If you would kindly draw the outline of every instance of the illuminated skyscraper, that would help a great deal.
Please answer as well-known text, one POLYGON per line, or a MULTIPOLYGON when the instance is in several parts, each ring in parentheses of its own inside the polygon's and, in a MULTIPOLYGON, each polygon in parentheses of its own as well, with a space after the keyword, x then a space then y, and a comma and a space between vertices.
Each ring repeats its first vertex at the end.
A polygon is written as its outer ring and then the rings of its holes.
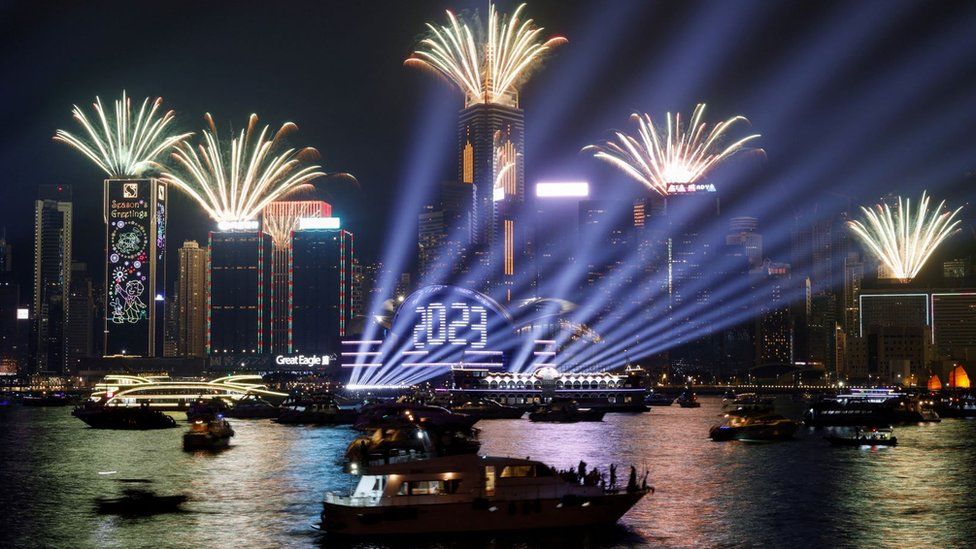
POLYGON ((271 318, 271 350, 275 353, 287 353, 291 351, 292 345, 291 335, 293 311, 292 274, 292 233, 299 228, 300 219, 316 219, 327 218, 332 215, 331 205, 322 201, 277 201, 269 204, 263 211, 263 230, 272 237, 271 280, 270 312, 271 318))
POLYGON ((729 233, 726 238, 726 244, 731 245, 736 244, 742 246, 748 259, 749 269, 755 269, 761 266, 764 258, 763 251, 763 240, 762 235, 757 232, 758 226, 758 220, 753 217, 735 217, 730 220, 729 229, 729 233))
POLYGON ((787 293, 790 287, 790 270, 788 264, 770 262, 763 267, 761 275, 764 279, 759 282, 764 291, 758 300, 759 306, 759 315, 757 319, 756 342, 756 357, 757 365, 774 364, 793 364, 793 325, 791 311, 787 298, 787 293))
POLYGON ((208 269, 207 345, 208 355, 236 361, 237 357, 266 353, 270 343, 270 316, 268 302, 270 291, 270 268, 272 249, 271 236, 259 230, 257 221, 245 222, 210 233, 208 269))
POLYGON ((165 260, 167 213, 167 185, 157 179, 107 179, 104 186, 104 211, 106 226, 105 300, 106 304, 104 339, 104 355, 162 356, 165 298, 165 260))
POLYGON ((63 185, 45 185, 40 187, 38 198, 35 203, 34 260, 34 286, 32 316, 33 324, 33 371, 48 371, 62 373, 67 370, 67 342, 65 330, 68 319, 68 297, 71 275, 72 245, 72 216, 71 187, 63 185))
POLYGON ((178 251, 179 261, 179 272, 176 295, 176 356, 204 357, 206 353, 207 284, 207 251, 199 247, 197 241, 186 241, 178 251))
POLYGON ((436 196, 423 209, 418 218, 418 271, 421 278, 431 284, 454 282, 453 276, 458 275, 464 267, 463 261, 469 246, 471 231, 471 212, 473 201, 473 185, 453 182, 444 182, 438 188, 436 196))
POLYGON ((306 354, 338 352, 340 338, 344 337, 354 314, 352 294, 354 254, 354 241, 352 232, 342 229, 297 230, 293 236, 293 278, 294 310, 292 322, 293 336, 293 352, 306 354))
POLYGON ((474 203, 471 212, 471 242, 476 263, 486 266, 489 273, 485 280, 500 281, 505 298, 510 298, 510 292, 521 273, 528 272, 529 252, 527 246, 527 229, 524 219, 518 219, 524 203, 524 113, 518 106, 517 97, 512 96, 509 101, 502 103, 471 103, 460 112, 458 131, 459 157, 459 182, 473 185, 474 203))

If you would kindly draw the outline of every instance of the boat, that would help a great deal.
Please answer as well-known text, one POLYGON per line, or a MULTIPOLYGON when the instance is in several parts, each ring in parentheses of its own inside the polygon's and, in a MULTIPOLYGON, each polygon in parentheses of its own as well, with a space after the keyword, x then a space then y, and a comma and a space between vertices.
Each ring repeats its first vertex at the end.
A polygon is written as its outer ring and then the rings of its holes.
POLYGON ((180 511, 180 506, 188 500, 187 496, 182 494, 165 496, 156 495, 153 491, 139 489, 125 489, 121 497, 113 498, 106 498, 100 497, 95 499, 97 513, 128 516, 140 516, 176 512, 180 511))
POLYGON ((296 401, 284 407, 274 421, 280 424, 342 425, 347 425, 355 423, 360 414, 357 406, 342 405, 333 395, 319 395, 308 400, 296 401))
POLYGON ((222 413, 226 418, 242 419, 273 419, 279 417, 281 409, 267 401, 255 396, 249 396, 241 399, 234 403, 232 407, 222 413))
POLYGON ((192 423, 198 420, 208 420, 224 414, 229 408, 226 402, 222 399, 218 397, 207 398, 201 397, 190 404, 186 412, 187 420, 192 423))
POLYGON ((675 398, 660 392, 656 392, 652 390, 645 396, 644 403, 649 406, 670 406, 674 403, 675 398))
POLYGON ((897 446, 897 440, 891 427, 855 427, 855 428, 823 437, 833 445, 838 446, 897 446))
POLYGON ((529 413, 529 421, 538 422, 573 423, 583 421, 601 421, 606 413, 604 410, 587 408, 581 408, 576 401, 567 399, 555 399, 550 402, 537 407, 529 413))
POLYGON ((450 408, 452 412, 465 414, 482 420, 501 419, 519 419, 525 414, 525 410, 521 408, 505 405, 491 399, 477 399, 479 400, 465 402, 464 404, 450 408))
POLYGON ((612 525, 653 488, 638 485, 634 470, 626 489, 605 488, 598 482, 573 482, 542 463, 525 459, 471 455, 461 455, 410 462, 368 467, 350 496, 328 492, 323 503, 322 528, 331 536, 380 536, 515 531, 612 525))
POLYGON ((728 397, 724 397, 722 403, 722 408, 723 412, 741 412, 745 411, 772 412, 774 408, 774 398, 770 397, 761 397, 754 393, 743 393, 728 397))
POLYGON ((71 405, 71 399, 63 392, 56 393, 46 393, 25 395, 21 400, 22 406, 35 407, 57 407, 71 405))
POLYGON ((976 417, 976 396, 969 394, 957 394, 955 395, 944 395, 933 402, 934 410, 938 413, 940 417, 953 418, 969 418, 976 417))
POLYGON ((386 425, 398 425, 406 422, 446 430, 462 431, 471 429, 480 418, 468 414, 456 413, 444 407, 409 402, 403 400, 396 402, 383 402, 371 404, 364 407, 355 422, 354 427, 361 430, 386 425))
POLYGON ((709 432, 710 438, 715 441, 727 441, 731 440, 750 441, 770 441, 787 440, 793 438, 798 426, 797 422, 780 415, 752 412, 754 413, 726 414, 724 421, 712 427, 709 432))
POLYGON ((692 392, 684 391, 676 400, 680 407, 685 408, 696 408, 701 406, 701 404, 698 400, 696 395, 692 392))
POLYGON ((813 427, 837 426, 889 425, 911 423, 940 421, 939 415, 916 395, 910 395, 886 388, 871 388, 867 389, 852 389, 849 393, 845 393, 813 403, 804 415, 804 422, 813 427))
POLYGON ((72 415, 93 428, 100 429, 133 430, 146 430, 172 428, 177 427, 176 420, 159 410, 149 408, 146 404, 136 407, 113 406, 107 405, 103 402, 87 401, 72 411, 72 415))
POLYGON ((191 423, 189 430, 183 436, 183 449, 188 451, 201 450, 219 450, 227 447, 231 438, 236 434, 229 423, 219 415, 209 420, 198 419, 191 423))

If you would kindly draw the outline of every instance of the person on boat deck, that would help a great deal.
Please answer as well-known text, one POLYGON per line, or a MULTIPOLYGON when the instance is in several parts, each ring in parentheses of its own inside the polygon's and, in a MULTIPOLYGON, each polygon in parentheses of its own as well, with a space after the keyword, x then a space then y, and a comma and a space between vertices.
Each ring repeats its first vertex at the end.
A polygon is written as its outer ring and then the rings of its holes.
POLYGON ((610 489, 614 489, 616 486, 617 477, 616 476, 616 467, 614 463, 609 466, 609 485, 610 489))
POLYGON ((629 492, 636 492, 638 488, 637 487, 637 472, 635 466, 632 465, 630 469, 630 473, 628 481, 627 490, 629 492))
POLYGON ((586 471, 587 465, 585 461, 581 460, 578 465, 577 470, 577 474, 579 479, 581 480, 585 479, 586 475, 586 471))

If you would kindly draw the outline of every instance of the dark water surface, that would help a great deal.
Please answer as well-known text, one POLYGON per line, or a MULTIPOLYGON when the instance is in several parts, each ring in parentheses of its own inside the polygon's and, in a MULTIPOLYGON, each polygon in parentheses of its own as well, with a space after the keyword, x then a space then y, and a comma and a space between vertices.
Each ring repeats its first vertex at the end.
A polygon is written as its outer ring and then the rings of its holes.
MULTIPOLYGON (((720 399, 705 398, 701 409, 658 408, 641 415, 608 415, 602 423, 567 425, 534 424, 526 420, 482 422, 482 453, 534 458, 565 469, 583 460, 602 469, 617 462, 623 482, 630 463, 649 468, 655 492, 627 514, 618 527, 603 531, 385 541, 356 544, 361 547, 714 547, 811 547, 815 546, 976 547, 976 420, 958 420, 895 429, 901 446, 874 450, 829 447, 820 432, 801 430, 796 441, 772 444, 712 443, 706 433, 719 414, 720 399)), ((13 408, 0 413, 0 547, 296 547, 345 545, 316 531, 324 492, 349 489, 355 481, 335 463, 354 434, 349 428, 279 426, 266 420, 232 420, 237 433, 229 450, 216 454, 186 454, 180 449, 182 429, 142 432, 92 430, 71 416, 68 408, 13 408), (147 486, 162 494, 186 492, 191 498, 182 513, 132 519, 95 514, 94 498, 117 495, 127 485, 115 479, 152 479, 147 486)))

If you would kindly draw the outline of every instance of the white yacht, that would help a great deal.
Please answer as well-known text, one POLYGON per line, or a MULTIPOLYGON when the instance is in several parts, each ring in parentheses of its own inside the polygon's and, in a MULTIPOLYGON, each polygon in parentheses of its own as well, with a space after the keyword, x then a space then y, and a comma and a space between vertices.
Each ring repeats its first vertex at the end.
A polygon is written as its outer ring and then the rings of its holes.
POLYGON ((560 473, 539 462, 523 459, 469 455, 459 455, 417 461, 367 467, 352 495, 326 494, 321 525, 329 534, 361 536, 502 531, 589 526, 613 524, 645 495, 654 489, 637 483, 633 474, 625 489, 604 488, 599 481, 572 482, 573 473, 560 473))

